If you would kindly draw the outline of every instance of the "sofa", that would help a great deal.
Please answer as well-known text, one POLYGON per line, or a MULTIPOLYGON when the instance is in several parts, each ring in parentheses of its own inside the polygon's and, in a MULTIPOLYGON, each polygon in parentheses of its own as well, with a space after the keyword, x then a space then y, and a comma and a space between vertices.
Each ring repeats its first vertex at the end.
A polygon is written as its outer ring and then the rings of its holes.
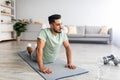
POLYGON ((102 42, 111 43, 112 39, 112 28, 109 28, 105 26, 69 26, 65 25, 63 29, 64 29, 64 30, 67 34, 69 40, 72 41, 80 41, 95 42, 102 42))

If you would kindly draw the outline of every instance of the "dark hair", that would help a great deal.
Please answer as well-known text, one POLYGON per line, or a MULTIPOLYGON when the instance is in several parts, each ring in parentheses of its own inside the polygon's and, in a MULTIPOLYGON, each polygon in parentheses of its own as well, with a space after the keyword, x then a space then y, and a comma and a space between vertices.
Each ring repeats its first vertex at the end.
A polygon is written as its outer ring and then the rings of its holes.
POLYGON ((57 14, 55 14, 48 17, 49 24, 54 23, 56 19, 61 19, 61 15, 57 14))

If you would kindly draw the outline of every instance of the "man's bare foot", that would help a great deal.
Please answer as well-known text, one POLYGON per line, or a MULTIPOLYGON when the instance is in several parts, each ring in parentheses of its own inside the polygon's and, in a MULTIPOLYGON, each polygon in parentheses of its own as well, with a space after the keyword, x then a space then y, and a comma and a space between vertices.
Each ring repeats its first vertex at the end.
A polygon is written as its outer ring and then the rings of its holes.
POLYGON ((31 47, 27 47, 27 50, 30 55, 31 55, 32 51, 33 53, 33 48, 31 47))

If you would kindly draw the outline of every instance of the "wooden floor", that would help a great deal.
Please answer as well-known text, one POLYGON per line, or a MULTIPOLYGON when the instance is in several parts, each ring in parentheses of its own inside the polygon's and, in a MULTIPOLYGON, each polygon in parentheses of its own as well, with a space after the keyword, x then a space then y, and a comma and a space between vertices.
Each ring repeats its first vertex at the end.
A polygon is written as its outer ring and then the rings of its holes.
MULTIPOLYGON (((61 80, 120 80, 120 65, 118 66, 114 66, 114 64, 112 62, 108 65, 103 65, 102 58, 103 56, 110 55, 112 53, 117 54, 115 55, 120 56, 120 48, 118 48, 112 45, 102 44, 78 43, 71 43, 71 45, 73 56, 73 63, 77 66, 85 69, 90 71, 89 73, 77 76, 64 79, 61 80)), ((25 62, 16 54, 20 51, 25 50, 28 43, 32 43, 33 45, 37 42, 31 41, 24 41, 18 42, 14 41, 10 41, 8 42, 0 42, 0 80, 44 80, 41 76, 36 73, 26 62, 25 62)), ((63 47, 62 46, 59 58, 66 60, 65 53, 65 51, 63 47)))

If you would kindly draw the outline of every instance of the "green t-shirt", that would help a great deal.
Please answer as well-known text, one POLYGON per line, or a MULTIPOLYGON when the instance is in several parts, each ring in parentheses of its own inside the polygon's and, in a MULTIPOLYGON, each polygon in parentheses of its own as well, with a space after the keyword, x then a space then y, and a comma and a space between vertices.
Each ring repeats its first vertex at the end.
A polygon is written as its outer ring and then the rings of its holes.
POLYGON ((59 50, 64 41, 68 39, 66 34, 62 31, 61 32, 61 33, 56 34, 58 35, 53 35, 50 28, 45 28, 47 29, 41 29, 40 34, 39 32, 38 38, 39 38, 45 41, 45 46, 43 50, 43 62, 46 63, 54 62, 56 59, 59 52, 59 50))

